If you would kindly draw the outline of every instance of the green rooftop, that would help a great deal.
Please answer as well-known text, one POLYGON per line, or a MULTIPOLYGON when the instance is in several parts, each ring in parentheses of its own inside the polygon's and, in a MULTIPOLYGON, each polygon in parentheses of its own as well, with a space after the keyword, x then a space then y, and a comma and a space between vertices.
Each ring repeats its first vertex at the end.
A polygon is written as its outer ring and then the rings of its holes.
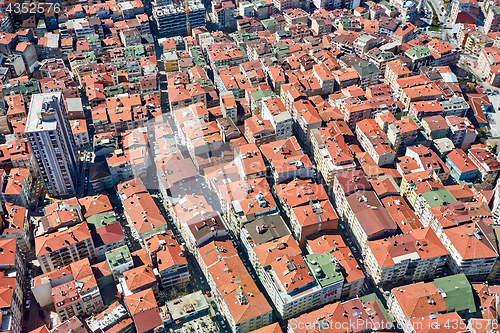
POLYGON ((340 20, 340 24, 344 27, 350 27, 352 23, 352 20, 351 19, 346 17, 347 18, 343 18, 340 20))
POLYGON ((141 34, 141 38, 143 43, 147 43, 152 44, 154 43, 154 38, 152 34, 147 33, 145 34, 141 34))
POLYGON ((34 79, 30 79, 29 81, 21 82, 18 85, 20 94, 24 95, 23 96, 41 93, 38 81, 34 79))
POLYGON ((426 46, 416 46, 411 49, 406 51, 405 50, 406 55, 412 58, 420 59, 421 58, 432 55, 428 47, 426 46))
POLYGON ((258 39, 258 35, 255 33, 250 33, 243 30, 239 30, 235 32, 233 36, 239 42, 245 42, 258 39))
POLYGON ((132 260, 130 252, 128 246, 123 246, 119 248, 118 248, 107 253, 106 254, 106 259, 109 266, 111 270, 116 267, 124 264, 131 261, 132 260))
POLYGON ((117 138, 111 135, 104 137, 100 137, 100 139, 96 140, 94 140, 94 152, 98 153, 97 152, 102 149, 110 149, 113 151, 117 148, 116 143, 117 145, 117 138))
POLYGON ((195 66, 199 66, 202 67, 206 65, 203 55, 199 46, 193 46, 189 48, 193 63, 195 66))
POLYGON ((389 52, 378 49, 379 50, 374 51, 371 55, 374 59, 380 59, 386 61, 388 61, 395 58, 394 54, 391 52, 389 52))
POLYGON ((87 223, 90 230, 95 230, 103 226, 112 224, 117 223, 117 220, 113 212, 105 212, 103 213, 95 214, 87 218, 87 223))
POLYGON ((124 52, 125 58, 132 57, 140 57, 145 55, 145 50, 143 45, 142 44, 140 45, 132 45, 125 47, 124 52))
POLYGON ((98 34, 93 33, 95 34, 91 34, 87 35, 86 39, 89 46, 94 45, 92 44, 97 44, 101 45, 101 40, 98 34))
POLYGON ((278 57, 289 54, 290 52, 289 48, 287 44, 277 44, 275 48, 275 51, 278 57))
POLYGON ((105 87, 104 90, 104 94, 106 97, 107 98, 113 97, 119 94, 123 94, 124 91, 122 86, 120 85, 114 85, 116 86, 105 87))
POLYGON ((495 15, 499 15, 500 13, 500 7, 498 6, 490 6, 490 10, 492 10, 495 15))
POLYGON ((257 102, 263 99, 263 98, 272 96, 275 94, 271 91, 265 90, 258 90, 251 93, 252 99, 257 102))
POLYGON ((438 189, 436 190, 431 190, 424 192, 421 194, 422 196, 430 206, 431 208, 434 207, 441 206, 444 204, 452 203, 457 201, 448 189, 438 189))
POLYGON ((384 1, 382 1, 378 3, 379 5, 383 6, 392 11, 398 10, 396 9, 398 8, 394 6, 389 3, 390 2, 384 1))
POLYGON ((362 77, 366 77, 372 74, 379 73, 380 73, 380 69, 377 68, 376 65, 371 62, 363 61, 360 62, 360 63, 353 66, 353 68, 357 71, 361 78, 362 77))
POLYGON ((87 63, 97 62, 97 58, 94 52, 95 51, 89 51, 91 52, 86 52, 84 53, 87 63))
POLYGON ((470 313, 474 313, 477 311, 471 286, 467 278, 463 273, 436 279, 433 282, 440 292, 443 292, 447 295, 444 299, 446 307, 448 311, 455 311, 457 312, 468 309, 470 313))
POLYGON ((210 79, 200 78, 202 79, 197 79, 199 80, 195 81, 200 83, 202 87, 210 86, 213 87, 213 83, 210 79))
POLYGON ((279 28, 279 26, 274 18, 268 18, 270 19, 265 19, 261 20, 262 25, 268 30, 272 33, 276 32, 279 28))
POLYGON ((322 254, 311 254, 306 256, 306 261, 314 275, 316 273, 316 278, 320 285, 324 287, 331 285, 344 280, 340 265, 330 253, 327 252, 322 254))

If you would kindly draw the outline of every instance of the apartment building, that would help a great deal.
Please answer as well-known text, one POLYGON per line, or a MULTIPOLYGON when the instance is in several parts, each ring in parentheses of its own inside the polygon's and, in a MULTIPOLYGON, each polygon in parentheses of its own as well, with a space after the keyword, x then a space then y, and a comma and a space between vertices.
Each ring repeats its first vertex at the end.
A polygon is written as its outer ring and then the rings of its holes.
POLYGON ((103 307, 102 298, 88 258, 86 258, 60 268, 59 270, 52 271, 35 277, 31 282, 31 290, 40 307, 44 307, 53 304, 59 309, 58 314, 61 320, 66 320, 72 316, 67 315, 73 313, 86 314, 101 311, 103 307), (76 291, 76 294, 69 295, 69 293, 76 291), (64 303, 59 305, 57 303, 64 303))
POLYGON ((316 128, 320 128, 322 124, 322 120, 317 111, 310 101, 302 100, 298 100, 292 104, 291 113, 294 120, 295 120, 293 128, 295 135, 301 144, 304 144, 309 147, 310 145, 310 134, 311 130, 316 128))
POLYGON ((266 170, 266 166, 264 160, 260 151, 255 144, 248 144, 236 147, 235 148, 235 162, 242 180, 247 179, 259 178, 265 176, 266 170))
POLYGON ((321 184, 317 184, 311 179, 304 180, 298 179, 292 180, 287 183, 279 184, 275 185, 275 193, 280 199, 282 210, 288 217, 292 228, 292 232, 300 244, 302 248, 305 246, 305 237, 322 230, 330 230, 337 229, 338 219, 326 192, 321 184))
POLYGON ((482 75, 486 80, 489 83, 494 86, 500 86, 500 75, 498 70, 500 63, 500 57, 499 53, 500 49, 497 47, 485 47, 480 53, 478 61, 478 68, 482 75))
POLYGON ((338 214, 345 222, 343 226, 357 242, 362 250, 366 245, 366 241, 387 237, 395 233, 397 228, 395 223, 387 211, 382 205, 378 197, 367 180, 364 176, 361 170, 350 172, 335 175, 334 190, 336 205, 338 214))
POLYGON ((406 152, 406 148, 415 144, 416 142, 419 130, 420 129, 416 122, 411 117, 407 117, 392 123, 388 126, 387 137, 391 144, 393 149, 397 156, 401 156, 406 152))
POLYGON ((371 118, 374 110, 370 104, 365 101, 361 101, 359 98, 355 98, 351 97, 344 100, 340 107, 341 111, 344 115, 344 121, 350 126, 348 127, 354 128, 356 124, 362 120, 371 118))
POLYGON ((5 240, 0 240, 0 247, 3 253, 0 265, 3 275, 3 285, 0 289, 3 301, 0 307, 2 313, 1 317, 6 329, 16 333, 22 333, 24 292, 26 285, 25 275, 26 271, 25 267, 24 256, 19 249, 15 239, 7 239, 5 240))
MULTIPOLYGON (((414 208, 415 209, 415 213, 419 218, 423 225, 426 226, 430 225, 428 221, 434 218, 433 208, 438 207, 445 205, 449 206, 454 204, 457 200, 453 196, 449 190, 441 187, 431 182, 427 182, 422 184, 423 190, 419 190, 420 193, 417 195, 414 208)), ((437 228, 432 228, 440 238, 441 237, 439 231, 439 224, 437 228)))
POLYGON ((365 276, 356 259, 352 254, 351 249, 346 245, 338 232, 333 230, 328 231, 322 231, 307 237, 306 249, 309 254, 313 254, 330 253, 336 260, 341 267, 341 271, 344 277, 344 281, 341 292, 340 299, 350 299, 355 297, 360 294, 364 284, 365 276))
POLYGON ((34 155, 38 171, 41 176, 45 188, 50 196, 57 197, 62 197, 74 195, 77 191, 78 168, 75 156, 75 144, 64 103, 62 92, 54 92, 56 93, 37 94, 33 95, 30 105, 26 126, 26 132, 31 149, 34 155))
POLYGON ((224 43, 213 43, 206 47, 207 57, 211 66, 214 70, 223 68, 228 67, 236 66, 245 61, 245 59, 239 49, 234 44, 224 43))
POLYGON ((484 144, 476 144, 471 146, 469 150, 467 155, 472 162, 476 165, 479 171, 482 183, 495 183, 500 169, 500 163, 496 157, 491 151, 491 146, 484 144))
POLYGON ((272 320, 272 309, 264 296, 258 289, 230 241, 223 239, 209 242, 197 249, 200 266, 210 286, 216 302, 222 314, 227 320, 233 332, 240 333, 246 333, 271 324, 272 320), (233 283, 226 283, 227 279, 233 280, 233 283))
POLYGON ((482 50, 489 47, 492 47, 494 43, 494 39, 484 33, 477 31, 473 31, 468 34, 466 39, 464 51, 475 56, 479 57, 482 50))
POLYGON ((371 62, 362 61, 358 64, 353 66, 359 76, 360 80, 360 88, 364 90, 368 87, 374 85, 378 84, 381 71, 377 67, 376 65, 371 62))
POLYGON ((473 125, 469 119, 456 116, 447 116, 446 121, 450 129, 451 139, 455 147, 467 151, 475 140, 477 136, 477 134, 473 125))
POLYGON ((328 128, 313 129, 311 132, 311 145, 318 171, 321 173, 329 189, 333 189, 334 174, 356 170, 356 165, 354 159, 354 154, 350 153, 349 148, 344 139, 343 135, 338 133, 332 126, 328 128))
POLYGON ((88 262, 82 263, 78 262, 73 264, 73 266, 80 264, 82 269, 78 271, 75 266, 73 274, 74 280, 69 282, 52 287, 51 291, 52 295, 52 301, 56 311, 61 321, 65 321, 74 316, 87 315, 102 311, 104 307, 101 295, 96 281, 88 262))
POLYGON ((435 172, 441 182, 445 183, 449 177, 451 171, 448 167, 437 155, 434 151, 429 148, 422 145, 419 145, 411 147, 407 147, 406 152, 406 156, 414 160, 417 164, 419 168, 411 171, 415 172, 426 171, 431 170, 435 172))
POLYGON ((357 191, 369 191, 373 189, 370 184, 364 175, 363 170, 354 170, 336 174, 334 177, 334 181, 333 190, 336 206, 337 213, 340 219, 347 219, 347 196, 351 195, 357 191))
POLYGON ((303 151, 296 138, 294 136, 283 140, 277 140, 261 146, 260 149, 266 161, 270 164, 275 183, 281 183, 293 178, 311 178, 313 175, 313 165, 308 156, 303 151))
POLYGON ((451 169, 451 174, 458 183, 464 184, 468 183, 472 185, 480 175, 479 169, 478 168, 465 153, 463 150, 456 148, 447 155, 446 161, 446 165, 451 169))
POLYGON ((377 330, 377 327, 394 327, 392 322, 385 313, 385 309, 379 305, 379 300, 371 295, 359 298, 355 297, 345 302, 336 302, 294 318, 288 321, 288 332, 293 333, 306 333, 312 327, 318 327, 321 331, 330 330, 357 330, 365 332, 373 332, 377 330))
POLYGON ((426 45, 432 54, 433 59, 431 64, 434 66, 454 66, 458 63, 461 54, 461 50, 453 48, 450 44, 445 41, 441 40, 434 39, 426 45))
POLYGON ((195 255, 197 254, 197 248, 217 237, 222 237, 226 236, 228 232, 219 213, 213 210, 204 197, 199 195, 185 195, 172 208, 175 223, 179 228, 185 242, 188 250, 195 255))
POLYGON ((190 271, 189 271, 186 258, 180 246, 174 238, 172 233, 168 233, 164 233, 156 234, 146 242, 148 252, 153 262, 157 267, 160 276, 162 288, 167 288, 172 287, 186 283, 191 279, 190 271))
POLYGON ((273 97, 269 97, 263 99, 261 110, 261 114, 263 121, 269 120, 274 129, 275 135, 275 140, 282 140, 291 137, 293 134, 292 125, 293 127, 293 119, 289 111, 288 112, 280 98, 273 97))
POLYGON ((423 128, 423 133, 428 140, 433 140, 447 137, 449 129, 444 118, 440 115, 435 115, 431 116, 428 116, 421 119, 421 123, 423 128))
POLYGON ((378 166, 389 165, 393 163, 396 155, 388 143, 388 138, 374 119, 365 119, 356 123, 356 135, 362 147, 373 159, 378 166))
POLYGON ((132 193, 133 189, 127 194, 131 194, 126 197, 127 198, 121 197, 123 208, 123 213, 131 228, 131 232, 135 239, 142 242, 144 240, 161 231, 166 230, 167 226, 167 223, 150 194, 140 188, 136 188, 137 193, 132 193))
POLYGON ((25 168, 14 168, 9 171, 9 175, 5 179, 6 181, 5 186, 1 192, 2 196, 2 200, 4 203, 7 202, 20 206, 28 208, 30 206, 33 199, 32 188, 32 176, 30 170, 25 168))
POLYGON ((147 289, 140 292, 124 297, 124 303, 127 308, 129 313, 133 320, 136 332, 152 332, 160 330, 164 327, 164 320, 167 321, 166 314, 159 309, 154 293, 152 289, 147 289))
MULTIPOLYGON (((442 185, 436 173, 432 170, 426 170, 422 171, 418 169, 412 170, 413 172, 404 173, 402 179, 400 186, 400 191, 401 195, 405 198, 412 207, 415 207, 416 202, 419 194, 434 188, 444 189, 444 185, 442 185), (418 186, 423 183, 427 184, 423 188, 419 189, 418 186)), ((412 158, 409 160, 405 160, 410 163, 410 167, 413 161, 418 168, 418 163, 412 158)))
POLYGON ((454 116, 461 117, 465 117, 470 107, 463 97, 453 97, 438 102, 443 108, 443 113, 441 114, 443 117, 454 116))
POLYGON ((106 253, 106 261, 113 277, 116 282, 118 281, 119 277, 121 277, 125 271, 131 270, 134 266, 134 263, 128 246, 122 246, 122 247, 112 250, 106 253))
MULTIPOLYGON (((100 227, 90 231, 92 236, 95 249, 95 255, 97 260, 105 260, 105 256, 106 252, 110 251, 123 246, 126 245, 125 235, 121 226, 118 221, 107 218, 104 214, 96 214, 92 216, 87 219, 88 225, 95 221, 95 225, 100 227), (97 222, 97 219, 103 219, 100 221, 111 222, 111 224, 107 224, 101 225, 101 223, 97 222)), ((108 213, 110 215, 114 217, 114 213, 108 213)))
POLYGON ((400 100, 406 108, 409 108, 411 102, 425 101, 436 100, 440 100, 442 97, 442 91, 434 83, 426 84, 413 86, 403 89, 400 96, 400 100))
POLYGON ((264 120, 261 115, 255 115, 245 120, 245 131, 244 135, 248 143, 255 143, 258 147, 264 144, 275 141, 275 130, 270 120, 264 120))
POLYGON ((465 274, 470 281, 484 281, 493 268, 498 257, 498 251, 492 237, 493 233, 493 227, 481 221, 474 221, 474 222, 446 229, 444 229, 441 237, 444 246, 446 247, 450 254, 449 266, 454 274, 465 274))
POLYGON ((420 282, 400 287, 393 288, 388 302, 388 306, 397 322, 405 333, 413 333, 411 322, 416 316, 414 315, 418 308, 418 318, 427 317, 438 314, 457 313, 463 316, 469 316, 477 310, 475 303, 471 285, 463 273, 436 279, 432 282, 420 282))
POLYGON ((23 251, 31 249, 32 245, 33 234, 32 225, 28 218, 29 214, 28 209, 6 202, 5 207, 4 228, 0 239, 9 239, 16 238, 19 248, 23 251))
MULTIPOLYGON (((120 293, 121 293, 125 296, 138 293, 145 290, 152 290, 156 295, 159 290, 157 278, 158 273, 154 271, 152 266, 150 262, 149 254, 145 251, 138 251, 142 253, 147 261, 147 263, 123 272, 123 276, 118 279, 120 283, 117 287, 120 293)), ((138 254, 136 252, 131 255, 138 254)))
POLYGON ((358 83, 360 78, 358 73, 355 69, 351 68, 344 68, 333 71, 332 73, 334 76, 336 83, 336 89, 342 89, 354 85, 358 83))
POLYGON ((112 304, 98 315, 86 319, 87 324, 90 329, 93 333, 97 333, 102 330, 106 332, 114 327, 119 329, 117 333, 129 333, 133 332, 133 321, 129 316, 126 309, 123 305, 118 302, 112 304))
POLYGON ((225 220, 227 227, 231 228, 237 236, 241 226, 250 220, 257 217, 276 214, 278 211, 276 203, 272 195, 270 187, 265 177, 247 180, 227 182, 216 186, 215 190, 217 194, 225 220))
POLYGON ((387 63, 384 75, 384 82, 392 87, 398 79, 411 76, 412 74, 409 68, 404 64, 402 60, 397 59, 387 63))
POLYGON ((86 258, 95 258, 95 251, 92 238, 86 221, 75 226, 62 228, 55 232, 41 236, 35 238, 35 253, 40 265, 42 272, 46 273, 54 270, 61 266, 65 266, 73 262, 86 258))
POLYGON ((246 223, 242 229, 240 235, 240 239, 248 254, 250 262, 254 268, 259 278, 264 274, 266 269, 276 258, 281 256, 285 253, 284 249, 286 248, 289 254, 299 255, 301 252, 299 245, 292 236, 282 217, 278 215, 270 215, 260 217, 253 221, 246 223))
POLYGON ((392 284, 404 284, 424 280, 440 274, 448 259, 448 252, 434 232, 429 226, 422 229, 416 229, 404 234, 392 236, 381 240, 367 241, 367 245, 365 253, 365 261, 367 270, 377 285, 392 284))

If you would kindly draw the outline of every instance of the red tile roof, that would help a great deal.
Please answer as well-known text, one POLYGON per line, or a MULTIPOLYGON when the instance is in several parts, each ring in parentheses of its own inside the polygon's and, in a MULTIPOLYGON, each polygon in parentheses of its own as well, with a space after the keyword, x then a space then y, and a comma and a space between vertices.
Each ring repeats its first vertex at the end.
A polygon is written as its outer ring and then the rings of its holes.
POLYGON ((154 294, 152 289, 147 289, 125 297, 124 302, 132 316, 138 333, 142 333, 155 328, 163 324, 154 294))

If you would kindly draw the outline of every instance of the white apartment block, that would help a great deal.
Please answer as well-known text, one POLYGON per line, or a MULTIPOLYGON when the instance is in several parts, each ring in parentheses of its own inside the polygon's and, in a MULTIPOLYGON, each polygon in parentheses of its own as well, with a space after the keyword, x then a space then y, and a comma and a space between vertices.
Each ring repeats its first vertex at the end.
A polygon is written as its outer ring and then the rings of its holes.
POLYGON ((271 269, 267 271, 261 276, 261 280, 269 296, 274 303, 280 317, 284 320, 291 318, 321 305, 322 288, 312 276, 315 273, 311 273, 302 256, 291 256, 285 255, 271 265, 271 269), (280 266, 287 267, 282 271, 280 266))
POLYGON ((77 173, 78 167, 75 156, 75 144, 73 136, 61 92, 52 93, 38 94, 33 95, 30 105, 25 132, 26 132, 31 149, 35 158, 38 170, 48 194, 54 197, 71 196, 77 192, 77 173))

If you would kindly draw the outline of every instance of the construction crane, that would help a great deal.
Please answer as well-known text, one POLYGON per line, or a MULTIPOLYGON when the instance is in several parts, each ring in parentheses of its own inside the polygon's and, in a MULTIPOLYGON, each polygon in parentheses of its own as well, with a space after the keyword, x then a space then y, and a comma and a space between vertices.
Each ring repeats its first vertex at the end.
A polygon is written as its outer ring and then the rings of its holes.
POLYGON ((190 36, 191 34, 190 24, 189 19, 189 7, 188 0, 184 0, 185 10, 186 17, 186 21, 187 35, 190 36))

